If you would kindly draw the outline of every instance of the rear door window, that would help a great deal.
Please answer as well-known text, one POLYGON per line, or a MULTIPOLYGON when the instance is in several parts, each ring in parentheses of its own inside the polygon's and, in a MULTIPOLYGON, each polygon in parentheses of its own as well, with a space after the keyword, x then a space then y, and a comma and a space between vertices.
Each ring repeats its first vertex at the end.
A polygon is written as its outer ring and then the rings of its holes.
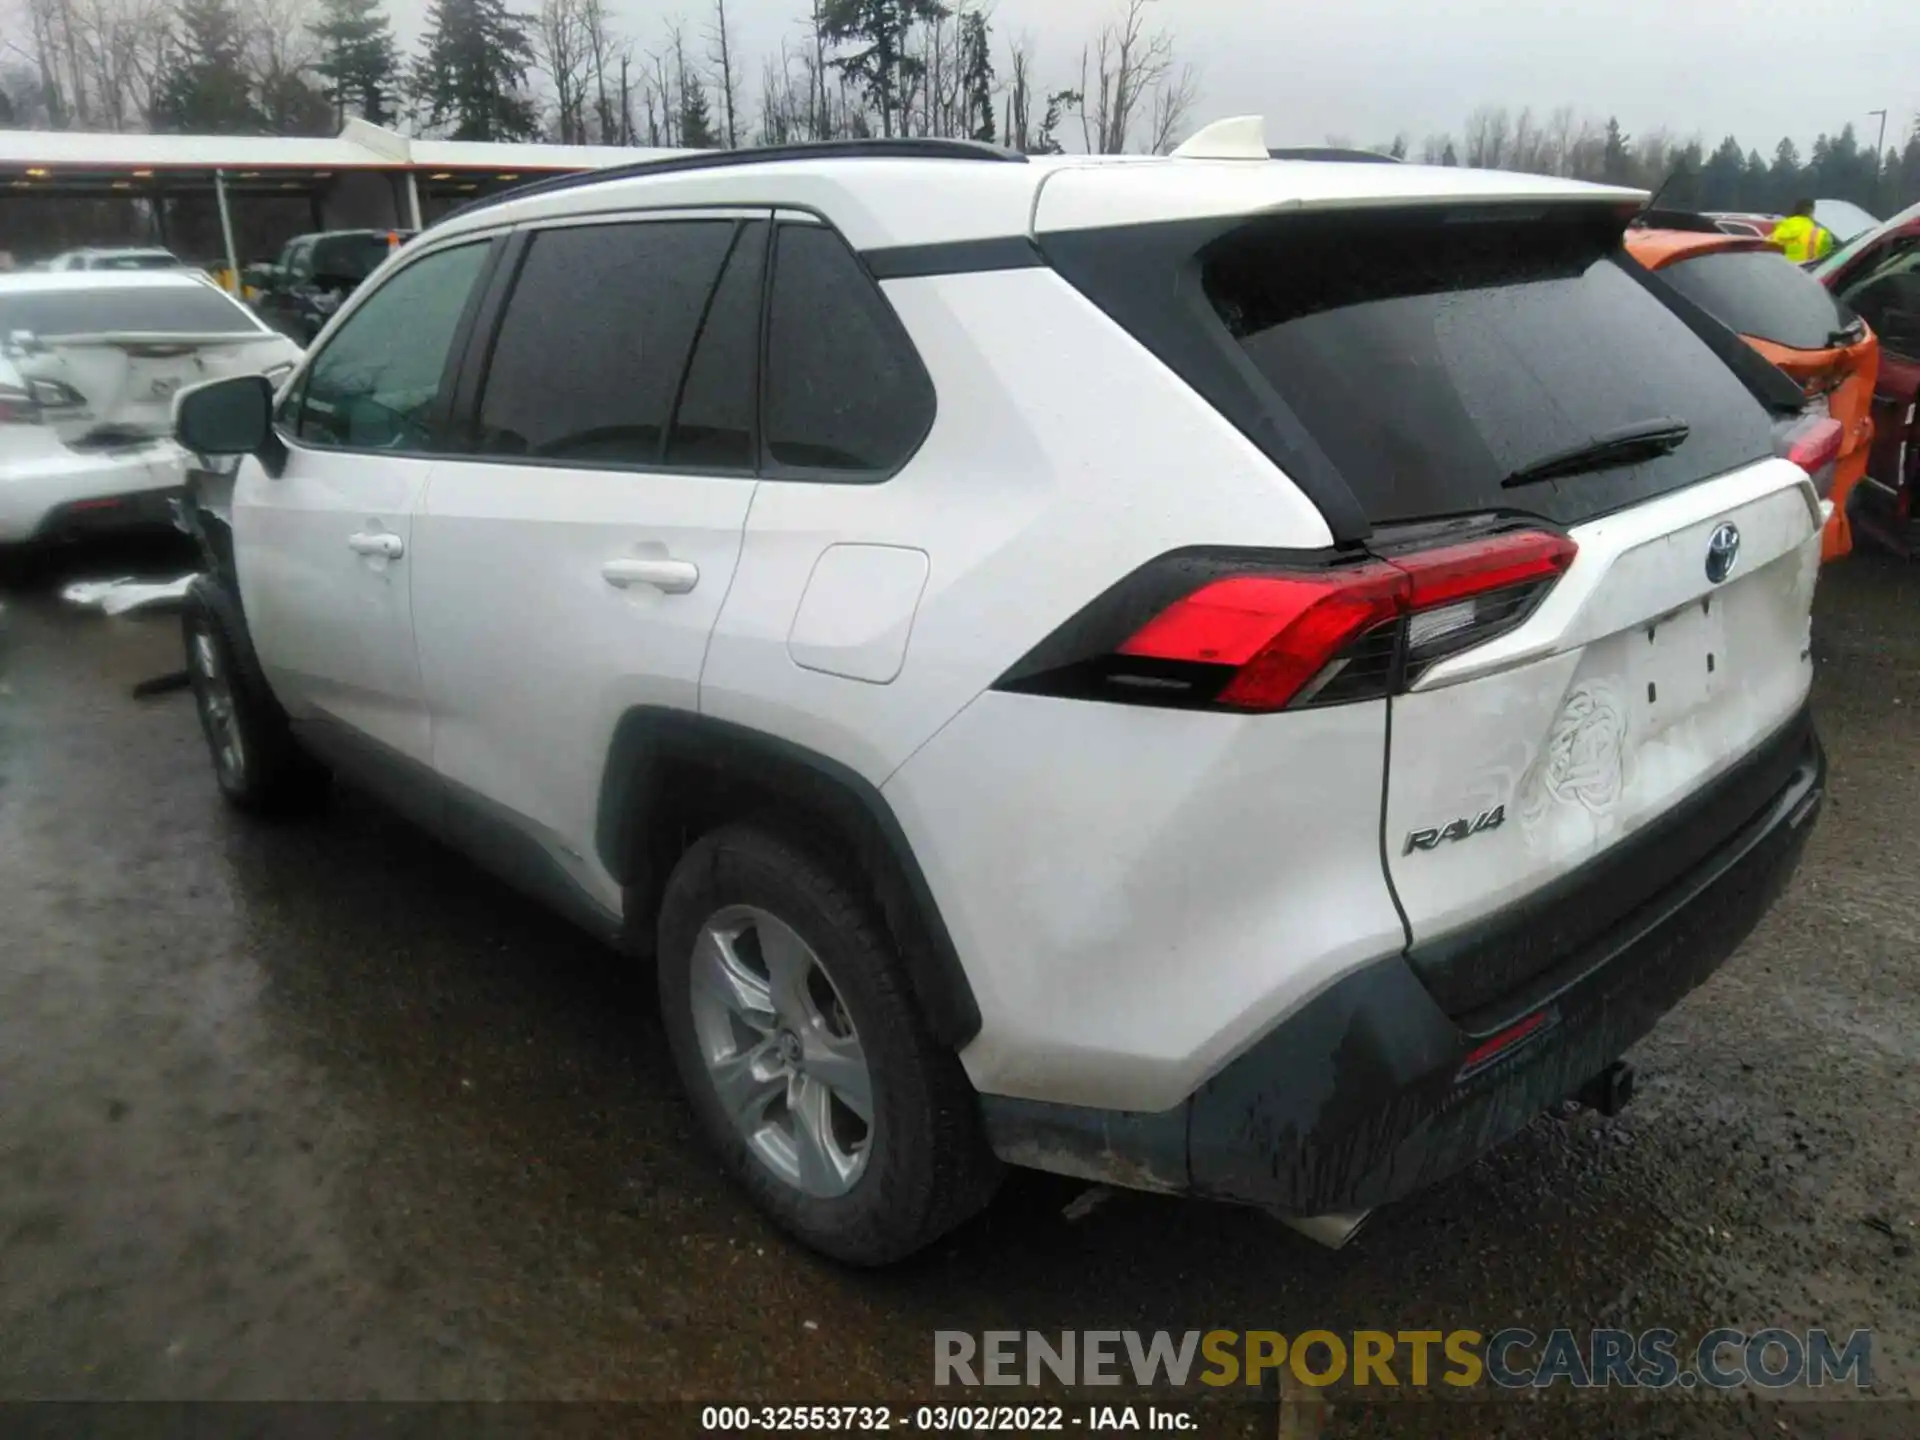
POLYGON ((764 222, 741 226, 724 273, 709 303, 680 390, 666 447, 665 462, 672 469, 704 469, 751 473, 754 467, 755 387, 758 373, 764 269, 768 227, 764 222))
POLYGON ((1846 343, 1844 333, 1856 318, 1819 283, 1781 254, 1771 251, 1718 251, 1698 255, 1666 267, 1660 272, 1671 285, 1738 333, 1792 349, 1820 350, 1846 343))
POLYGON ((1525 510, 1567 523, 1603 514, 1765 457, 1771 451, 1768 415, 1744 384, 1677 315, 1623 268, 1616 232, 1591 221, 1347 214, 1256 223, 1211 246, 1201 265, 1205 295, 1250 364, 1328 458, 1375 525, 1495 510, 1525 510), (1517 487, 1502 484, 1520 470, 1608 435, 1673 420, 1688 426, 1687 439, 1669 454, 1517 487))
POLYGON ((544 230, 533 237, 501 321, 478 410, 477 451, 489 457, 572 465, 657 465, 662 459, 665 437, 691 347, 739 225, 729 219, 596 224, 544 230))
POLYGON ((905 464, 929 432, 936 403, 931 381, 893 310, 859 260, 835 232, 821 225, 789 224, 779 226, 770 304, 764 410, 765 462, 770 475, 857 482, 883 480, 905 464))

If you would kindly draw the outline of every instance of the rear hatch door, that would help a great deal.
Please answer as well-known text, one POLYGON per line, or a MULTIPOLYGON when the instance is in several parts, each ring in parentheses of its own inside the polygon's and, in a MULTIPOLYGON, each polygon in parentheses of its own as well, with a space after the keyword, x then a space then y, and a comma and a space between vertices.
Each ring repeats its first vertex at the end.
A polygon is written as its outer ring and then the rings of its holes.
POLYGON ((1215 249, 1202 274, 1206 291, 1248 359, 1335 466, 1372 523, 1371 549, 1403 555, 1490 529, 1532 527, 1567 536, 1579 547, 1564 574, 1516 627, 1507 601, 1467 600, 1410 620, 1405 688, 1392 705, 1383 835, 1385 862, 1409 929, 1415 964, 1450 1014, 1473 1016, 1579 948, 1725 839, 1748 816, 1716 818, 1635 871, 1583 869, 1652 828, 1787 726, 1803 707, 1810 682, 1809 613, 1818 561, 1819 504, 1803 471, 1774 457, 1774 416, 1618 246, 1618 221, 1549 210, 1496 224, 1444 214, 1325 217, 1243 234, 1215 249), (1554 895, 1546 916, 1527 912, 1528 898, 1554 895))

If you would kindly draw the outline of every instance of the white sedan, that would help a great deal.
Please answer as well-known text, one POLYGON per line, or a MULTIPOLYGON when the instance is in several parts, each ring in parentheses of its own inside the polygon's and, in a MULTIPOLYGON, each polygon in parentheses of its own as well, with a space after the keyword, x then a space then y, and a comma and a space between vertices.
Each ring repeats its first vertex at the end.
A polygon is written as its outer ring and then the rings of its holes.
POLYGON ((171 439, 172 395, 183 386, 228 376, 260 372, 277 381, 290 373, 302 351, 203 277, 186 271, 79 270, 0 275, 0 544, 55 541, 94 532, 169 523, 168 497, 183 484, 188 456, 171 439))

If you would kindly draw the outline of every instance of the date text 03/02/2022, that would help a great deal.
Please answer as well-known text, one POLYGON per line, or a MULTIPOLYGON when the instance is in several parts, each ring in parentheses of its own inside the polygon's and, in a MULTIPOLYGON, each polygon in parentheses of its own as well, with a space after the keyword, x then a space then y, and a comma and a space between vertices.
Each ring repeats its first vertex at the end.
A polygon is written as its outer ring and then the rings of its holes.
POLYGON ((1144 1432, 1168 1434, 1195 1433, 1198 1423, 1190 1410, 1158 1405, 981 1405, 895 1406, 811 1405, 779 1406, 708 1406, 702 1410, 701 1429, 711 1433, 781 1433, 905 1431, 922 1433, 1009 1434, 1144 1432))

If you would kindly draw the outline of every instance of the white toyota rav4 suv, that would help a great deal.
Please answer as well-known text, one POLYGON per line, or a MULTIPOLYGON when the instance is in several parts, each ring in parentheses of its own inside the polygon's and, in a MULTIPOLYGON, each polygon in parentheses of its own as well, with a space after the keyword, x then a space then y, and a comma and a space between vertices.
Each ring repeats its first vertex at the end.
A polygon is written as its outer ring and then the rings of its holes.
POLYGON ((1032 159, 955 141, 866 143, 682 158, 543 182, 457 212, 386 263, 328 325, 288 383, 228 379, 181 396, 177 437, 201 455, 242 455, 223 544, 184 621, 192 679, 221 787, 242 808, 292 807, 346 775, 656 968, 666 1032, 700 1126, 756 1202, 811 1246, 861 1264, 904 1257, 984 1205, 1002 1162, 1267 1207, 1321 1234, 1455 1170, 1563 1098, 1622 1099, 1621 1054, 1735 949, 1795 867, 1822 795, 1824 762, 1809 720, 1809 621, 1823 514, 1809 468, 1829 438, 1788 381, 1621 251, 1639 194, 1503 173, 1267 159, 1256 125, 1229 122, 1160 160, 1032 159))

